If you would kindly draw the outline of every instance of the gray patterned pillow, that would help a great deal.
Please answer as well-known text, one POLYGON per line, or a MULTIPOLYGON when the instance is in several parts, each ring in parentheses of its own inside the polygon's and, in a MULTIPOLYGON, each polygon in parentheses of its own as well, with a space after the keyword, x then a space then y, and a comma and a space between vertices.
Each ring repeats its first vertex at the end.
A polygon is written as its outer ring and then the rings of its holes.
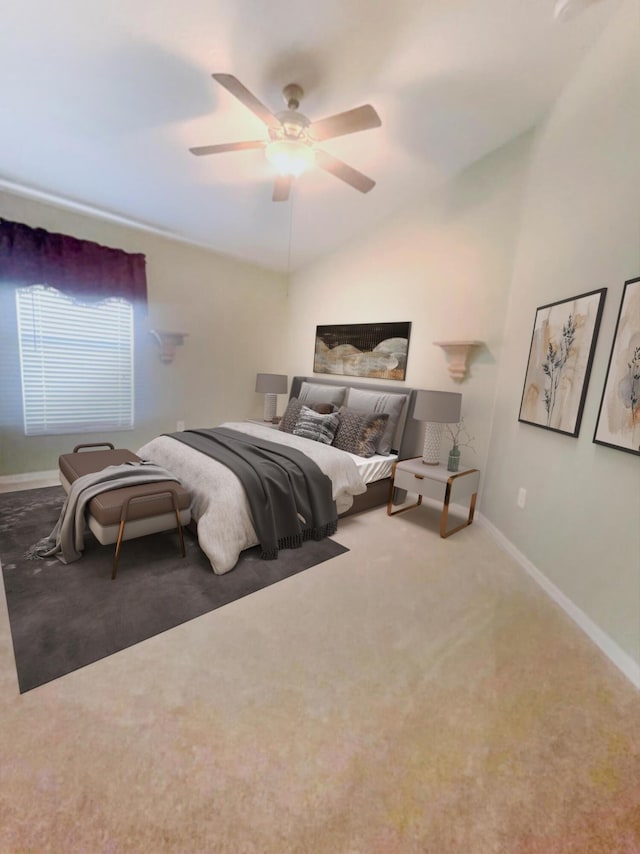
POLYGON ((389 415, 385 413, 362 413, 342 406, 339 411, 340 423, 333 444, 337 448, 364 457, 371 457, 376 451, 376 447, 387 426, 389 415))
POLYGON ((321 414, 305 405, 303 406, 292 434, 330 445, 333 441, 335 435, 339 425, 339 416, 337 413, 327 414, 321 414))
POLYGON ((303 404, 303 402, 297 398, 291 398, 279 424, 279 429, 292 434, 303 406, 305 405, 317 412, 324 414, 328 414, 336 411, 336 407, 330 403, 321 403, 313 404, 307 403, 303 404))
POLYGON ((377 391, 351 388, 347 401, 348 407, 362 413, 387 413, 389 417, 384 433, 378 440, 377 447, 377 452, 384 455, 391 454, 393 440, 396 428, 407 399, 405 395, 377 391))

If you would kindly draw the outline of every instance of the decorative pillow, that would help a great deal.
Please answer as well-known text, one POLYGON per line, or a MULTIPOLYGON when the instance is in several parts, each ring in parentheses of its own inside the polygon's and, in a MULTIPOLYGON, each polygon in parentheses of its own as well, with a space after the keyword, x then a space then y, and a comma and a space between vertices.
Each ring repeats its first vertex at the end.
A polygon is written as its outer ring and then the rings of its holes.
POLYGON ((279 424, 279 429, 285 432, 293 433, 297 421, 304 404, 320 414, 329 414, 337 410, 333 404, 327 403, 309 404, 305 404, 297 398, 291 398, 288 404, 284 414, 279 424))
POLYGON ((331 403, 316 403, 314 404, 304 404, 307 405, 316 412, 320 414, 330 414, 337 411, 337 407, 331 403))
POLYGON ((337 413, 327 414, 321 414, 316 412, 305 405, 304 404, 292 434, 299 436, 326 444, 331 445, 339 425, 339 416, 337 413))
POLYGON ((351 388, 347 403, 348 407, 362 413, 385 413, 389 415, 385 431, 378 441, 376 450, 378 454, 387 455, 391 453, 392 443, 398 422, 401 416, 403 408, 407 399, 405 395, 351 388))
POLYGON ((304 381, 302 384, 297 398, 309 406, 319 403, 330 403, 338 407, 344 403, 347 391, 346 386, 336 386, 311 383, 304 381))
POLYGON ((337 448, 364 457, 371 457, 376 451, 376 447, 386 428, 389 417, 387 413, 361 413, 342 406, 339 411, 340 423, 333 444, 337 448))

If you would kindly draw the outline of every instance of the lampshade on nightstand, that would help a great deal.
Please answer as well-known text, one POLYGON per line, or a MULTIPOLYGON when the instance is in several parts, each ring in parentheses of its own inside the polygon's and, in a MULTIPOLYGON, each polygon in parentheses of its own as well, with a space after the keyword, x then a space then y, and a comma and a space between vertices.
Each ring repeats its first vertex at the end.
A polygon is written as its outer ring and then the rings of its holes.
POLYGON ((259 373, 257 376, 255 390, 257 392, 265 394, 263 418, 265 422, 273 422, 276 415, 277 407, 277 395, 287 393, 288 379, 287 375, 282 375, 259 373))
POLYGON ((460 421, 462 395, 458 393, 426 390, 419 390, 417 393, 413 416, 417 420, 425 422, 425 436, 423 452, 423 463, 427 465, 438 465, 440 461, 440 445, 444 423, 456 423, 460 421))

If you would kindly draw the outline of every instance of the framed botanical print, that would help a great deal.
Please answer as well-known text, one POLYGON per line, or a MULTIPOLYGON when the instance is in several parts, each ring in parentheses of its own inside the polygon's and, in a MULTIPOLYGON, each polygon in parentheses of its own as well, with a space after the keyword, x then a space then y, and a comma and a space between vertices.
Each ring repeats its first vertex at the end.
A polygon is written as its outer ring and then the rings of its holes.
POLYGON ((595 431, 593 442, 640 456, 640 277, 625 282, 595 431))
POLYGON ((519 421, 576 437, 579 432, 596 342, 606 295, 604 288, 537 308, 536 312, 519 415, 519 421))

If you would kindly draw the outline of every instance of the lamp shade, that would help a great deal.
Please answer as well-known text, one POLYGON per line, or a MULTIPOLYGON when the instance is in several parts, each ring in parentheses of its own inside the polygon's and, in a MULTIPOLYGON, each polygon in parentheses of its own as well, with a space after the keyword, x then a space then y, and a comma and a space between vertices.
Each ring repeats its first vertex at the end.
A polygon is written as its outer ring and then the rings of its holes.
POLYGON ((255 391, 267 394, 283 394, 287 392, 288 379, 287 375, 283 375, 263 373, 257 373, 255 391))
POLYGON ((426 390, 419 390, 417 393, 413 416, 416 420, 437 423, 456 423, 460 421, 462 393, 426 390))

